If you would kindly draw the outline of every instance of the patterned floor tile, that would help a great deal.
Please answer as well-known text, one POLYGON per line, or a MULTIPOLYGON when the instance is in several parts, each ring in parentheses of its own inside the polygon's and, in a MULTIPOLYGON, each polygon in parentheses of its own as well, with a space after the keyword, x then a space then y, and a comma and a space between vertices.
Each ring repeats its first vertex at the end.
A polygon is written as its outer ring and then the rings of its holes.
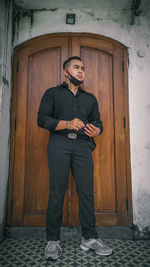
POLYGON ((56 261, 46 261, 43 257, 43 252, 46 245, 46 241, 44 240, 15 239, 7 238, 0 245, 0 267, 44 267, 48 266, 63 267, 118 267, 122 266, 127 267, 150 267, 150 240, 136 240, 138 241, 130 240, 107 239, 103 241, 108 245, 114 249, 112 256, 100 256, 93 251, 84 252, 80 248, 80 239, 66 240, 62 241, 61 245, 63 252, 56 261))

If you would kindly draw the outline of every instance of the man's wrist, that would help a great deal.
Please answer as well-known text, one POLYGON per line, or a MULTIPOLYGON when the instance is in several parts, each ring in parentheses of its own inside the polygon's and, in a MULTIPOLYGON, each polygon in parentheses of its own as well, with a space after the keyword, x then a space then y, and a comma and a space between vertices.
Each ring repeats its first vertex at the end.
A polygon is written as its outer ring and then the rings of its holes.
POLYGON ((68 125, 69 121, 66 121, 66 129, 68 129, 68 125))

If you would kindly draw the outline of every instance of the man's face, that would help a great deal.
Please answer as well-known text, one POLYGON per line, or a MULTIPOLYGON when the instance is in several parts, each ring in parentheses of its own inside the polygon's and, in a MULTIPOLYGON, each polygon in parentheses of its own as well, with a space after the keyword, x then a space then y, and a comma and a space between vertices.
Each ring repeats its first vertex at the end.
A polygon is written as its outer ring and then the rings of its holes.
POLYGON ((68 67, 68 72, 73 76, 80 81, 83 81, 85 76, 85 71, 84 71, 85 69, 83 64, 84 63, 79 60, 73 59, 70 64, 69 69, 68 67))

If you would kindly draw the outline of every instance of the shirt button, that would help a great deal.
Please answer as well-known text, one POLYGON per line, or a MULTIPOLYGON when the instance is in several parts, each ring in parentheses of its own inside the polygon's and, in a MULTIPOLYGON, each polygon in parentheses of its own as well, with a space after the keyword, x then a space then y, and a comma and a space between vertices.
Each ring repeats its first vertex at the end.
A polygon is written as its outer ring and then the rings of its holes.
POLYGON ((73 110, 76 110, 76 108, 73 108, 73 110))

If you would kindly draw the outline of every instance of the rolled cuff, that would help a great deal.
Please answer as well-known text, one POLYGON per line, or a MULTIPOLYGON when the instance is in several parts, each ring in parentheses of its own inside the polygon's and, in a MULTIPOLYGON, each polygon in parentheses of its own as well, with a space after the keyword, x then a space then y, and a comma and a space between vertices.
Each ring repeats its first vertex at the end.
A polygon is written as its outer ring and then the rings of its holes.
POLYGON ((45 119, 44 117, 44 119, 40 118, 40 117, 39 115, 38 122, 38 126, 42 128, 46 129, 52 132, 55 131, 56 128, 60 120, 58 119, 54 119, 56 118, 49 117, 45 119))

